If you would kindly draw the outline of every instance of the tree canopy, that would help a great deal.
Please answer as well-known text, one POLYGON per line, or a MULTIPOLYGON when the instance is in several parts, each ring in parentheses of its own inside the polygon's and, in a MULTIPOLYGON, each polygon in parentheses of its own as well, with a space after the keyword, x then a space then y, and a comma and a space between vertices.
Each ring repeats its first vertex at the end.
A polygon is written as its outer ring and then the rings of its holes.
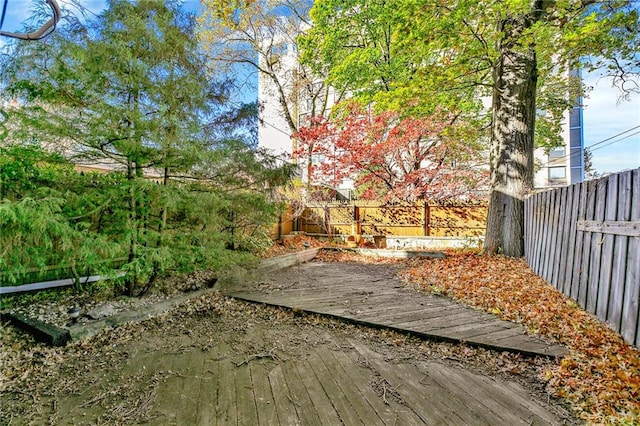
POLYGON ((418 200, 443 201, 465 197, 474 197, 476 189, 486 183, 486 172, 473 162, 483 148, 482 144, 461 143, 458 137, 461 129, 455 122, 456 116, 438 111, 431 115, 419 118, 409 117, 400 118, 398 113, 388 111, 377 113, 356 103, 348 101, 337 106, 330 118, 316 117, 309 125, 302 128, 294 135, 298 142, 298 148, 294 155, 309 160, 307 170, 310 183, 337 186, 345 180, 352 180, 360 198, 397 202, 414 202, 418 200))
POLYGON ((488 252, 519 256, 523 254, 523 199, 533 188, 534 134, 539 145, 558 143, 558 130, 563 113, 574 104, 582 88, 572 71, 580 69, 598 69, 613 78, 623 94, 638 90, 639 55, 637 47, 640 43, 637 6, 630 0, 573 0, 559 1, 539 0, 485 1, 403 0, 398 2, 351 0, 318 0, 310 13, 314 26, 301 39, 302 59, 318 72, 325 69, 329 82, 382 109, 394 109, 405 115, 427 115, 437 107, 463 112, 468 118, 481 120, 485 115, 490 122, 491 152, 489 164, 491 171, 490 209, 485 246, 488 252), (491 98, 491 113, 481 102, 482 96, 491 98))
POLYGON ((321 115, 326 112, 328 105, 329 88, 320 74, 315 74, 298 60, 297 38, 310 27, 308 12, 314 2, 307 0, 267 0, 230 2, 223 0, 205 0, 203 13, 199 18, 199 36, 211 59, 230 73, 248 72, 252 74, 257 73, 262 81, 262 90, 270 89, 269 96, 277 99, 290 133, 295 133, 299 129, 298 111, 298 103, 300 99, 311 99, 311 116, 321 115))

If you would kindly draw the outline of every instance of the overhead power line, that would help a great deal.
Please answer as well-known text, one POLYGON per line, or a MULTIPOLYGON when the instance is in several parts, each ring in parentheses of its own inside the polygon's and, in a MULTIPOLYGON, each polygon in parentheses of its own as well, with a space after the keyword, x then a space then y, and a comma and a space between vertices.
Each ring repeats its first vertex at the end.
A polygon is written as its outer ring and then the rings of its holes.
MULTIPOLYGON (((593 148, 593 147, 601 144, 617 137, 634 130, 640 128, 640 124, 636 126, 631 128, 615 135, 590 145, 584 148, 593 148)), ((628 137, 633 135, 630 135, 620 140, 626 139, 628 137)), ((637 134, 637 131, 636 133, 633 134, 637 134)))
POLYGON ((635 132, 631 134, 627 135, 622 138, 614 140, 613 139, 617 138, 625 134, 633 131, 640 128, 640 124, 635 126, 614 135, 606 138, 597 142, 584 147, 580 151, 566 154, 562 156, 558 157, 554 157, 553 160, 549 160, 541 166, 543 167, 547 167, 553 162, 565 159, 571 159, 583 155, 584 150, 588 150, 592 152, 610 145, 620 142, 633 136, 640 133, 640 131, 635 132), (603 145, 606 142, 610 142, 603 145))
MULTIPOLYGON (((629 138, 635 135, 640 134, 640 131, 637 131, 620 139, 610 142, 604 145, 598 146, 597 148, 593 149, 588 149, 592 152, 600 149, 613 144, 629 138)), ((592 146, 588 147, 589 148, 592 146)))

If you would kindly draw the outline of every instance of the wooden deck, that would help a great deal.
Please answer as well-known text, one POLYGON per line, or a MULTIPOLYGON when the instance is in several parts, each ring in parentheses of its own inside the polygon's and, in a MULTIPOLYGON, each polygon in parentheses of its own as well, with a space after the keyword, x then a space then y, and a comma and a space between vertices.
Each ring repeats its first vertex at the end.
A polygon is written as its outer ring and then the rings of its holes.
POLYGON ((272 272, 253 282, 238 283, 223 290, 225 295, 244 300, 289 308, 338 318, 374 327, 383 327, 425 338, 454 342, 465 342, 470 345, 531 355, 540 355, 552 357, 562 356, 568 352, 565 348, 545 342, 535 336, 527 335, 522 327, 514 323, 501 320, 494 316, 459 304, 447 298, 422 293, 405 288, 396 276, 394 270, 387 265, 335 263, 324 263, 315 261, 272 272))
MULTIPOLYGON (((160 383, 155 404, 155 418, 149 424, 176 425, 368 425, 549 425, 563 423, 554 414, 531 399, 527 391, 516 383, 497 380, 434 362, 409 362, 391 363, 364 343, 355 339, 337 348, 325 344, 311 349, 305 357, 284 360, 258 359, 253 358, 238 362, 228 355, 234 351, 228 347, 217 347, 208 352, 198 350, 161 358, 163 367, 171 370, 174 374, 160 383)), ((146 366, 159 364, 158 354, 147 354, 146 366)))
MULTIPOLYGON (((186 317, 179 311, 165 320, 151 323, 148 330, 112 348, 119 362, 89 369, 81 356, 73 370, 88 376, 83 383, 92 383, 85 389, 57 399, 57 410, 65 424, 102 424, 103 415, 114 412, 127 416, 138 411, 149 413, 142 421, 109 421, 105 424, 210 425, 368 425, 543 425, 576 424, 571 414, 545 396, 537 395, 506 376, 490 377, 436 357, 424 356, 403 344, 370 338, 367 332, 355 333, 352 327, 335 327, 335 321, 319 321, 315 318, 285 315, 279 318, 280 311, 247 306, 243 309, 207 313, 202 316, 186 317), (189 326, 180 326, 183 317, 189 326), (122 401, 117 394, 129 395, 122 401)), ((485 342, 490 330, 515 347, 513 337, 522 335, 512 325, 496 323, 494 319, 460 307, 442 298, 431 297, 404 289, 390 266, 329 264, 313 262, 267 274, 265 278, 226 292, 246 299, 325 312, 381 327, 390 324, 410 330, 430 326, 428 332, 452 339, 454 334, 484 336, 477 341, 485 342)), ((532 341, 526 340, 521 343, 531 349, 532 341)), ((45 407, 52 407, 51 401, 44 401, 45 407)))

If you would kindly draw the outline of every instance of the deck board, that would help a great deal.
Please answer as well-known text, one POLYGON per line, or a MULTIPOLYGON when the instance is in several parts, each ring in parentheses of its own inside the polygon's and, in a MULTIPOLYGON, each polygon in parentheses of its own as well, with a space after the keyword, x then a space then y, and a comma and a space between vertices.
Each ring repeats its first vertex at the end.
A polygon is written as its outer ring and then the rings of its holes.
MULTIPOLYGON (((222 349, 209 351, 199 358, 197 350, 173 355, 174 359, 158 368, 175 368, 167 381, 163 382, 157 394, 163 397, 157 401, 157 416, 148 424, 249 425, 412 425, 436 424, 475 425, 532 424, 551 425, 560 423, 554 414, 537 402, 517 383, 492 378, 443 364, 439 361, 399 358, 389 361, 384 352, 359 337, 344 337, 339 340, 314 346, 306 355, 297 358, 266 360, 254 359, 242 364, 223 355, 222 349), (193 407, 193 402, 197 402, 197 411, 193 407)), ((140 362, 148 363, 150 357, 134 360, 133 367, 140 362)))
MULTIPOLYGON (((188 333, 143 335, 149 350, 127 350, 122 371, 115 376, 110 368, 95 375, 97 382, 86 391, 60 402, 60 413, 65 415, 64 424, 92 423, 103 412, 100 400, 95 407, 97 416, 86 417, 87 403, 112 387, 115 379, 128 381, 138 375, 144 376, 143 387, 153 383, 156 398, 149 400, 149 416, 138 422, 112 422, 108 424, 191 425, 275 425, 389 425, 550 425, 563 424, 570 416, 558 410, 558 405, 528 391, 508 376, 492 377, 471 370, 475 364, 443 359, 443 352, 434 352, 413 341, 398 343, 394 337, 361 328, 337 326, 336 321, 323 321, 291 315, 282 315, 282 322, 274 321, 274 314, 279 316, 283 312, 255 307, 255 315, 244 316, 251 308, 228 300, 229 305, 237 305, 231 314, 238 315, 242 322, 225 324, 208 316, 199 316, 189 324, 198 325, 188 333), (203 344, 214 335, 221 338, 214 344, 203 344)), ((546 350, 544 342, 530 341, 518 325, 502 322, 491 316, 483 315, 479 323, 467 322, 474 312, 453 304, 450 312, 466 324, 446 323, 441 311, 436 317, 419 319, 409 323, 427 328, 433 319, 442 335, 470 333, 483 338, 490 335, 495 343, 546 350)), ((387 277, 381 280, 373 267, 376 290, 403 292, 400 298, 383 298, 390 304, 361 305, 373 299, 368 290, 343 290, 332 294, 348 295, 350 316, 365 308, 384 313, 392 327, 399 327, 398 318, 405 318, 402 306, 411 307, 411 315, 420 315, 413 307, 422 306, 433 315, 434 305, 449 307, 449 301, 409 292, 387 277), (404 304, 402 298, 408 295, 425 300, 404 304)), ((315 271, 345 286, 350 282, 334 272, 313 264, 306 275, 313 285, 331 288, 310 272, 315 271)), ((344 313, 345 299, 329 300, 325 290, 323 305, 344 313)), ((277 275, 278 282, 288 286, 285 270, 277 275)), ((352 278, 358 271, 345 270, 340 272, 352 278)), ((368 275, 364 273, 355 281, 362 282, 368 275)), ((254 289, 243 294, 260 295, 254 289)), ((375 314, 366 320, 375 321, 375 314)))
POLYGON ((269 383, 270 383, 278 418, 279 424, 297 424, 297 416, 295 404, 292 393, 287 385, 285 377, 281 365, 276 366, 268 372, 269 383))
MULTIPOLYGON (((276 405, 272 393, 271 386, 268 379, 268 370, 264 363, 258 362, 254 362, 250 364, 252 384, 255 402, 258 415, 258 425, 271 425, 278 424, 278 415, 276 409, 276 405)), ((199 424, 207 424, 206 422, 202 422, 199 424)))
POLYGON ((314 372, 315 376, 324 390, 325 394, 329 396, 334 407, 342 423, 352 425, 363 425, 367 424, 361 420, 354 408, 346 398, 340 397, 340 395, 346 395, 330 370, 326 367, 319 354, 315 353, 309 359, 310 368, 314 372))
POLYGON ((224 294, 240 299, 290 308, 317 314, 327 315, 371 326, 384 327, 428 338, 464 343, 491 349, 519 352, 527 355, 562 356, 568 352, 565 348, 545 342, 533 335, 527 335, 519 325, 500 320, 497 316, 464 306, 448 298, 422 293, 404 287, 399 279, 389 274, 389 268, 376 265, 341 264, 337 266, 314 261, 277 271, 261 279, 259 283, 237 283, 224 289, 224 294))
POLYGON ((305 387, 313 404, 313 406, 319 418, 321 425, 328 424, 340 424, 340 417, 336 411, 333 403, 320 382, 314 373, 312 368, 306 360, 294 364, 299 375, 301 381, 305 387))
POLYGON ((283 374, 287 383, 294 406, 296 410, 297 416, 301 424, 321 424, 318 412, 315 408, 313 401, 310 396, 305 385, 302 380, 294 363, 292 362, 284 362, 282 365, 283 374))

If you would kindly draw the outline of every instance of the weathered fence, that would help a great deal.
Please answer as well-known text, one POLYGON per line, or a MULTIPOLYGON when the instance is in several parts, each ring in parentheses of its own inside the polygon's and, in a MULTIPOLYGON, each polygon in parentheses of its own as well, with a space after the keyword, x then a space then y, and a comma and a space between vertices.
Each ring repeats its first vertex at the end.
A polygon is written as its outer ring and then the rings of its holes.
POLYGON ((534 194, 525 201, 525 257, 531 268, 548 282, 573 299, 582 307, 607 322, 612 329, 619 332, 628 343, 640 347, 640 168, 595 180, 534 194))
POLYGON ((472 237, 484 235, 487 209, 486 205, 477 203, 439 204, 422 203, 395 205, 383 205, 379 203, 363 201, 344 203, 331 203, 324 205, 308 206, 298 220, 296 230, 311 233, 325 233, 347 235, 378 235, 452 237, 472 237))

